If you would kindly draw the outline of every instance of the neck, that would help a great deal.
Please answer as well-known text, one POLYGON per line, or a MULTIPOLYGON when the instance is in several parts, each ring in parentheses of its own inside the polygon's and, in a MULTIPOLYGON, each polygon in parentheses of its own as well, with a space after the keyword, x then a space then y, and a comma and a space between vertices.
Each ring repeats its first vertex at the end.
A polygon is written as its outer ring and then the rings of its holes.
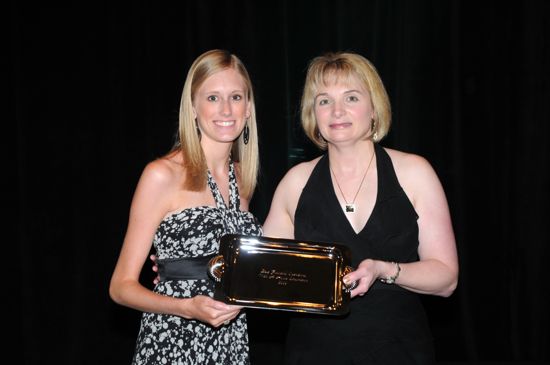
POLYGON ((374 152, 374 143, 370 140, 357 143, 352 146, 346 146, 344 147, 331 144, 328 145, 328 152, 331 168, 340 176, 349 176, 364 172, 366 167, 374 152))
POLYGON ((208 143, 203 143, 201 140, 201 144, 205 155, 207 166, 211 173, 216 174, 222 174, 227 172, 227 170, 229 159, 231 153, 232 143, 214 143, 216 144, 208 143))

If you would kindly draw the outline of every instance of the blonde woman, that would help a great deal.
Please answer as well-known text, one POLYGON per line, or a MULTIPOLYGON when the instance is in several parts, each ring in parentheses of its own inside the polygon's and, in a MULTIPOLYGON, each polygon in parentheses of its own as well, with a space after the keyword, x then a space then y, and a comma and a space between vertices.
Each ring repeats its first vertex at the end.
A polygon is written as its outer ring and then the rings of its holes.
POLYGON ((179 140, 174 149, 163 157, 151 162, 145 167, 133 197, 126 236, 110 283, 110 295, 115 302, 144 312, 132 364, 249 364, 249 350, 246 318, 240 307, 228 305, 212 298, 214 283, 206 275, 206 263, 211 256, 217 253, 219 237, 228 233, 261 235, 261 227, 247 207, 255 187, 259 163, 255 107, 251 80, 244 65, 236 56, 222 50, 213 50, 203 54, 196 59, 189 70, 182 94, 179 119, 179 140), (160 279, 152 292, 139 282, 140 273, 152 246, 155 248, 160 279))
POLYGON ((438 177, 428 162, 422 157, 382 147, 379 143, 389 130, 391 119, 390 103, 382 82, 374 66, 366 58, 354 53, 332 53, 314 59, 308 68, 302 100, 302 124, 307 135, 324 153, 321 157, 297 165, 288 172, 277 187, 269 213, 263 228, 266 236, 341 243, 351 248, 354 271, 343 279, 359 285, 351 292, 352 300, 349 316, 337 317, 296 315, 291 319, 286 344, 285 364, 435 364, 431 333, 417 293, 449 297, 457 285, 458 267, 455 240, 446 198, 438 177))

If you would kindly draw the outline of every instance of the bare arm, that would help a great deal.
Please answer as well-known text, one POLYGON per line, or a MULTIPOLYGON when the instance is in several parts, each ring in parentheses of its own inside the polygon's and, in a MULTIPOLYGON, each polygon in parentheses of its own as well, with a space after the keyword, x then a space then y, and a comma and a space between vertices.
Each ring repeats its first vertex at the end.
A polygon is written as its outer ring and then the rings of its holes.
POLYGON ((119 258, 112 276, 109 291, 111 298, 119 304, 142 311, 175 315, 190 319, 197 319, 217 327, 227 320, 234 318, 238 313, 240 308, 216 301, 206 296, 199 296, 184 299, 171 297, 158 294, 141 285, 139 281, 139 276, 151 247, 155 231, 164 216, 171 209, 170 200, 172 196, 170 192, 174 185, 170 170, 162 162, 156 161, 149 164, 145 169, 141 177, 135 192, 130 211, 128 227, 119 258))
MULTIPOLYGON (((450 296, 456 287, 458 279, 458 262, 455 239, 448 206, 444 191, 434 170, 426 160, 419 156, 406 154, 396 151, 390 153, 400 182, 419 216, 418 222, 419 230, 419 247, 418 252, 420 260, 412 263, 400 263, 401 270, 395 283, 409 290, 419 293, 443 296, 450 296)), ((351 281, 361 279, 359 287, 352 292, 352 296, 363 295, 377 278, 386 278, 396 274, 396 266, 392 263, 369 259, 363 261, 355 272, 349 275, 346 279, 351 281)))
POLYGON ((318 159, 300 164, 289 170, 280 182, 275 191, 268 215, 263 226, 264 236, 293 239, 294 237, 294 215, 302 190, 306 183, 318 159))
POLYGON ((274 194, 268 215, 263 225, 263 235, 270 237, 285 238, 292 239, 294 236, 294 230, 293 217, 288 208, 289 203, 286 199, 287 195, 286 194, 287 187, 285 187, 286 184, 283 177, 283 179, 279 184, 274 194))
POLYGON ((417 156, 411 156, 415 161, 410 165, 414 166, 414 177, 409 177, 404 188, 407 192, 410 191, 411 200, 419 217, 418 221, 419 229, 419 262, 402 265, 401 280, 398 280, 399 285, 420 293, 448 296, 452 294, 458 282, 458 260, 454 233, 447 201, 443 188, 434 170, 426 160, 417 156))

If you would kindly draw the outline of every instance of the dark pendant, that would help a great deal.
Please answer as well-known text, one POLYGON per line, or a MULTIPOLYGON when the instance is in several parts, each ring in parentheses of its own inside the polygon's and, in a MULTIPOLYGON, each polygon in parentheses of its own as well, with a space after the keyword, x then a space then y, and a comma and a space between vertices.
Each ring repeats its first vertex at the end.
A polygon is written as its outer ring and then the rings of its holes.
POLYGON ((349 212, 351 213, 355 212, 355 204, 346 204, 345 207, 345 212, 349 212))

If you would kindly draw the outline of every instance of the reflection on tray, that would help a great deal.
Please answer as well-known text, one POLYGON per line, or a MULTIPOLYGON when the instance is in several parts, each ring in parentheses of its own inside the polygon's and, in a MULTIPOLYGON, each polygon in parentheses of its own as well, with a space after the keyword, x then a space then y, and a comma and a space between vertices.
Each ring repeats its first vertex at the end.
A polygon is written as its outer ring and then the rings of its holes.
POLYGON ((209 262, 209 273, 216 281, 215 299, 229 303, 248 307, 328 314, 344 314, 349 310, 350 288, 343 283, 342 279, 350 270, 351 255, 349 249, 345 246, 338 244, 238 235, 226 235, 221 238, 219 255, 209 262))

